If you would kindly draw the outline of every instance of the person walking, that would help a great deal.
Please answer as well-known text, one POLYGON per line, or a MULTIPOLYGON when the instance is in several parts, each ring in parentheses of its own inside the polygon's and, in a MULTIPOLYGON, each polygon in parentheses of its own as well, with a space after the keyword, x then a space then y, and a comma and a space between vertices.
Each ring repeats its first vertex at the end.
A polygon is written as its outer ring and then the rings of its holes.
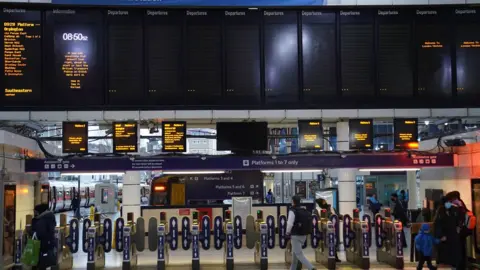
POLYGON ((405 227, 409 226, 409 221, 407 215, 406 210, 403 206, 402 202, 399 201, 398 196, 396 193, 392 193, 394 194, 391 194, 391 200, 393 204, 394 205, 392 214, 396 220, 399 220, 402 224, 402 233, 401 231, 402 237, 402 242, 403 248, 407 248, 407 243, 405 234, 404 229, 405 227))
POLYGON ((460 246, 461 244, 460 237, 457 231, 458 226, 459 214, 458 209, 449 201, 447 197, 442 197, 441 204, 437 210, 434 220, 435 236, 437 238, 442 238, 446 240, 439 244, 437 251, 437 260, 436 258, 437 265, 447 265, 455 269, 457 268, 462 256, 462 252, 460 246))
POLYGON ((301 198, 298 196, 293 196, 292 201, 292 206, 289 211, 288 216, 286 232, 287 236, 291 236, 292 256, 292 262, 290 270, 296 270, 298 262, 299 262, 305 267, 310 270, 316 270, 307 258, 304 256, 302 247, 305 241, 308 234, 311 233, 312 225, 312 217, 310 212, 305 209, 300 207, 301 198))
POLYGON ((376 214, 378 214, 381 209, 382 205, 378 200, 377 200, 375 192, 368 197, 368 203, 369 207, 372 212, 372 217, 375 218, 376 214))
POLYGON ((440 241, 445 241, 446 238, 444 236, 442 239, 434 238, 430 233, 430 225, 425 223, 421 226, 419 234, 415 238, 415 247, 419 254, 419 261, 417 266, 417 270, 422 270, 425 262, 427 263, 427 267, 431 270, 437 269, 432 263, 433 246, 440 243, 440 241))
POLYGON ((40 249, 39 260, 37 266, 32 268, 36 270, 44 270, 56 264, 55 238, 54 234, 55 234, 56 221, 55 216, 48 208, 48 204, 40 204, 35 207, 35 216, 32 220, 32 231, 31 229, 32 236, 35 235, 40 242, 40 249))

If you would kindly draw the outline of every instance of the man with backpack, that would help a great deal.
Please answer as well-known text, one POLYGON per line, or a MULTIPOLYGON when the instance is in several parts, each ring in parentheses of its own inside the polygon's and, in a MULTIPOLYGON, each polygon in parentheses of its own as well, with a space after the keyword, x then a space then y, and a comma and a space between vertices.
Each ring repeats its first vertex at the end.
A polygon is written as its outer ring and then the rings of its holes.
POLYGON ((289 211, 288 216, 287 224, 286 233, 291 236, 292 256, 292 263, 290 269, 292 270, 296 270, 298 262, 299 262, 310 270, 317 270, 313 266, 304 255, 302 247, 306 240, 308 234, 310 234, 312 229, 312 216, 310 212, 300 206, 301 198, 298 196, 293 196, 292 201, 292 206, 289 211))

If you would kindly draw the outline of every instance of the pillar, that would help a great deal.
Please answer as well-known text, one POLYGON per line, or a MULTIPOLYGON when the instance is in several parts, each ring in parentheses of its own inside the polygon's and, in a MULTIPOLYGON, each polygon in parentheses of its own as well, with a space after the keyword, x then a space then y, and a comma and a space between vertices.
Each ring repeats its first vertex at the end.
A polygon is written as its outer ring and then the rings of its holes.
MULTIPOLYGON (((338 212, 341 214, 347 214, 352 215, 353 209, 357 208, 356 201, 356 180, 357 168, 349 168, 347 169, 337 169, 336 174, 338 178, 338 193, 339 207, 338 212)), ((337 151, 349 151, 349 121, 345 122, 337 122, 337 151)))
POLYGON ((134 215, 135 220, 141 215, 140 204, 140 183, 141 179, 140 172, 136 171, 127 171, 123 179, 122 209, 122 216, 126 221, 127 213, 132 212, 134 215))
POLYGON ((407 171, 407 188, 409 193, 409 197, 408 208, 411 209, 415 209, 422 208, 422 200, 420 200, 420 180, 417 176, 418 171, 407 171))

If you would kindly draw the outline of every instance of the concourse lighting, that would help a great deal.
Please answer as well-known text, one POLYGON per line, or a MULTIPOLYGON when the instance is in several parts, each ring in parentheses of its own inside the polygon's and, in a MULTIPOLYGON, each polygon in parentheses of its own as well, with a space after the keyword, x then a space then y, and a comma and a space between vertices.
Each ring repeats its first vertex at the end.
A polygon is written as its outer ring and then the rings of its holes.
POLYGON ((293 173, 297 172, 299 173, 303 172, 307 173, 312 172, 310 173, 318 172, 322 172, 322 170, 320 169, 316 170, 314 169, 310 170, 298 169, 286 169, 284 170, 263 170, 260 172, 265 173, 293 173))
POLYGON ((419 168, 362 168, 364 169, 359 169, 359 171, 364 172, 391 172, 408 171, 416 171, 421 169, 419 168))
POLYGON ((97 176, 98 175, 115 176, 122 176, 126 173, 122 172, 101 172, 83 173, 77 173, 71 172, 73 173, 61 173, 61 176, 78 176, 89 175, 93 175, 97 176))
POLYGON ((163 174, 177 175, 190 174, 223 174, 226 172, 224 171, 163 171, 163 174))

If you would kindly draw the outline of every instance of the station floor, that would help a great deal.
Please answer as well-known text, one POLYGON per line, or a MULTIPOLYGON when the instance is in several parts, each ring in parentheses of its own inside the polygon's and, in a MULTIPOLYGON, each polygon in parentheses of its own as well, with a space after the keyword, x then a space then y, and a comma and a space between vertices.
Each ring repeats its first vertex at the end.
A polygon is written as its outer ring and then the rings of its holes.
MULTIPOLYGON (((200 262, 202 270, 210 270, 225 269, 224 264, 223 250, 217 250, 213 249, 207 250, 200 249, 200 262)), ((245 247, 238 250, 234 249, 235 270, 249 270, 258 268, 254 262, 254 250, 245 247)), ((191 250, 186 251, 180 248, 174 251, 169 251, 169 258, 168 269, 189 269, 191 262, 191 250)), ((269 266, 268 270, 280 270, 289 269, 290 265, 285 262, 285 250, 276 247, 276 248, 268 250, 269 266)), ((147 246, 144 251, 138 253, 138 269, 156 269, 157 257, 157 253, 149 251, 147 246)), ((106 254, 105 265, 105 269, 121 269, 122 263, 122 254, 112 250, 112 252, 106 254)), ((80 251, 73 255, 74 261, 73 269, 86 269, 87 254, 80 251)), ((376 247, 372 247, 370 250, 371 269, 394 269, 387 265, 376 262, 376 247)), ((337 265, 337 269, 361 269, 346 262, 345 252, 341 250, 338 254, 342 262, 337 265)), ((416 269, 415 264, 410 262, 410 248, 404 249, 405 257, 405 269, 416 269)), ((315 262, 315 257, 314 250, 309 246, 304 249, 304 253, 311 262, 315 262)), ((66 212, 68 221, 73 217, 73 212, 66 212)), ((317 269, 325 269, 325 267, 314 263, 317 269)), ((60 214, 56 214, 57 222, 59 222, 60 214)), ((119 216, 118 215, 108 216, 113 219, 119 216)), ((408 243, 409 248, 411 243, 408 243)))

